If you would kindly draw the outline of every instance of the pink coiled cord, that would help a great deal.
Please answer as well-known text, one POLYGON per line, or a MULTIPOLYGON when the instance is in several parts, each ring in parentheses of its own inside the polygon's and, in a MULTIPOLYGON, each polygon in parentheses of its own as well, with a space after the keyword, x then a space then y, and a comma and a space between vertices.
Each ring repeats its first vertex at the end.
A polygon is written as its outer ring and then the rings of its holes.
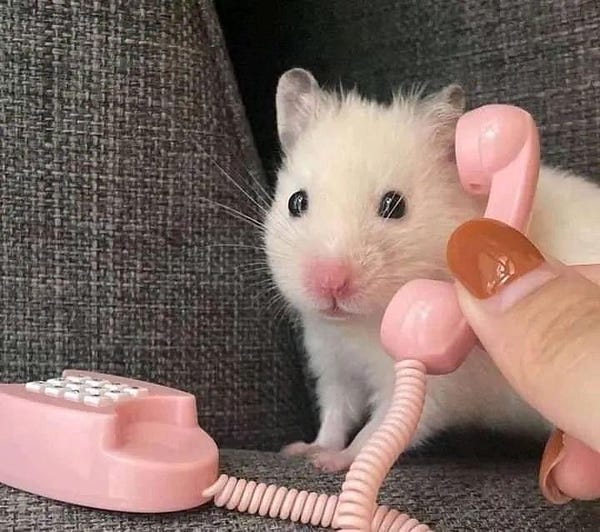
POLYGON ((389 471, 397 459, 407 447, 415 431, 423 409, 426 384, 426 368, 422 362, 414 360, 404 360, 395 363, 395 385, 391 405, 382 423, 363 448, 349 469, 339 496, 290 489, 222 475, 211 487, 204 491, 205 496, 214 498, 213 502, 217 506, 233 510, 299 522, 316 526, 331 527, 345 531, 410 532, 429 532, 430 528, 405 514, 385 506, 377 506, 376 501, 380 487, 389 471))
POLYGON ((380 487, 389 471, 397 459, 407 447, 415 431, 423 409, 426 387, 426 368, 422 362, 414 360, 405 360, 395 363, 395 384, 391 405, 382 423, 359 453, 349 470, 342 488, 335 525, 345 531, 358 530, 366 531, 371 530, 384 531, 395 530, 423 532, 430 529, 426 526, 394 510, 376 506, 376 500, 380 487))

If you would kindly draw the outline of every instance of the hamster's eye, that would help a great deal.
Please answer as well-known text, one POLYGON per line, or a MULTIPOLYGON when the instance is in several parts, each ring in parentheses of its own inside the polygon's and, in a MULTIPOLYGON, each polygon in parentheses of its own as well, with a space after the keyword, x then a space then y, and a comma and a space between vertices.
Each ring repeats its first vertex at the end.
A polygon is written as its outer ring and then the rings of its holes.
POLYGON ((295 217, 299 217, 307 210, 308 206, 308 198, 307 194, 304 190, 300 190, 291 195, 288 202, 288 208, 291 216, 295 217))
POLYGON ((384 194, 380 202, 378 209, 378 215, 384 219, 393 218, 397 219, 404 217, 406 210, 406 202, 404 196, 400 193, 393 191, 389 191, 384 194))

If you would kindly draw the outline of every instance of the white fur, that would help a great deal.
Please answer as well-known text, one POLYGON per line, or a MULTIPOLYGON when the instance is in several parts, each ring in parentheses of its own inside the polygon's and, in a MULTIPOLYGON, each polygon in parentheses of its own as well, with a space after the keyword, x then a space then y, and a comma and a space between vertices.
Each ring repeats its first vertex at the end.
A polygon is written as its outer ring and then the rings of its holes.
MULTIPOLYGON (((445 252, 447 237, 461 222, 483 214, 485 203, 466 194, 459 184, 455 166, 449 158, 453 133, 452 109, 444 107, 444 101, 419 101, 416 96, 396 99, 390 106, 377 105, 352 94, 339 98, 323 93, 310 121, 287 154, 279 175, 275 200, 267 218, 266 249, 273 276, 281 292, 301 316, 310 367, 317 377, 322 424, 316 442, 288 447, 289 454, 313 454, 315 464, 330 471, 346 468, 381 420, 390 399, 393 383, 392 361, 380 347, 378 323, 389 300, 404 282, 418 277, 447 279, 445 252), (358 294, 340 306, 353 315, 349 319, 333 321, 319 314, 320 302, 313 300, 303 286, 301 273, 303 261, 322 255, 347 258, 358 266, 358 294), (401 191, 407 199, 407 215, 401 220, 384 220, 377 216, 377 205, 382 195, 389 190, 401 191), (310 206, 302 218, 290 218, 287 209, 288 197, 301 188, 308 192, 310 206), (370 411, 370 421, 347 447, 349 432, 370 411)), ((485 353, 477 349, 460 369, 451 375, 430 378, 425 409, 413 446, 446 428, 469 425, 541 435, 548 428, 545 422, 513 393, 485 353)), ((600 262, 600 187, 565 172, 543 167, 530 234, 540 249, 568 263, 600 262)))

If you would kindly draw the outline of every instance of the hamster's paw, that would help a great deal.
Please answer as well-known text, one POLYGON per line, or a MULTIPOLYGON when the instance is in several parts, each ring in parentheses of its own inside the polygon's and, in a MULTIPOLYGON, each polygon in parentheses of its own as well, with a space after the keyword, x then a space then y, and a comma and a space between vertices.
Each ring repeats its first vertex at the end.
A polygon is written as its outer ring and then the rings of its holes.
POLYGON ((315 453, 312 457, 312 464, 317 468, 323 471, 333 473, 347 470, 353 462, 353 456, 346 450, 338 451, 322 450, 315 453))
POLYGON ((289 457, 302 456, 310 456, 319 452, 323 449, 314 443, 307 443, 302 441, 298 441, 285 446, 284 446, 280 452, 285 456, 289 457))

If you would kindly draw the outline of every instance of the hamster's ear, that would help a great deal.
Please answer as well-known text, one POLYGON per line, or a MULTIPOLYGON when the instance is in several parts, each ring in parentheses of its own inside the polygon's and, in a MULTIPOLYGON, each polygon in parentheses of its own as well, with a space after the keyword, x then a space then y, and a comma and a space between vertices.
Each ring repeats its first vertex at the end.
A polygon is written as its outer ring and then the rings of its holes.
POLYGON ((447 150, 447 156, 450 160, 454 160, 455 156, 455 135, 456 125, 459 119, 464 113, 466 109, 466 99, 465 92, 461 86, 457 84, 451 84, 434 94, 427 97, 424 102, 426 114, 432 125, 435 132, 435 136, 443 148, 447 150))
POLYGON ((465 112, 466 106, 466 97, 464 89, 459 84, 452 84, 447 86, 438 92, 428 96, 425 100, 425 105, 427 113, 435 123, 443 126, 446 125, 454 126, 460 117, 465 112))
POLYGON ((277 126, 280 142, 284 151, 288 152, 306 127, 317 108, 320 91, 319 85, 311 73, 301 68, 295 68, 285 72, 280 78, 277 86, 276 99, 277 126))
POLYGON ((458 84, 450 84, 441 90, 438 94, 438 100, 445 103, 449 106, 460 116, 465 112, 466 106, 466 95, 462 86, 458 84))

